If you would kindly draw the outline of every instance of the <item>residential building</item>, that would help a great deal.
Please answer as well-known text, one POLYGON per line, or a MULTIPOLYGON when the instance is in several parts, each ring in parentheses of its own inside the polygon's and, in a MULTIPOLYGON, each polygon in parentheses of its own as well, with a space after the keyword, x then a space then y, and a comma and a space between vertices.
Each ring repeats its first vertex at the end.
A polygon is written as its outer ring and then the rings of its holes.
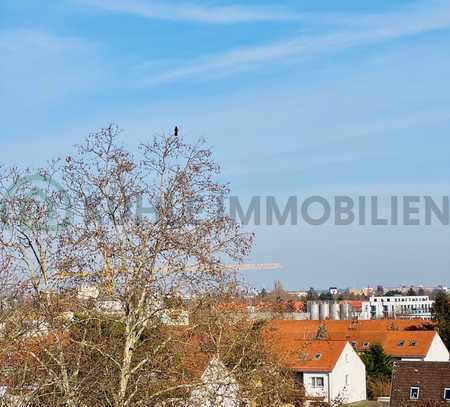
POLYGON ((427 296, 373 296, 369 298, 370 306, 371 318, 375 319, 388 318, 412 318, 431 319, 432 314, 431 313, 434 302, 427 296))
POLYGON ((395 362, 393 370, 391 396, 391 406, 403 406, 405 407, 423 405, 444 406, 449 406, 450 400, 450 362, 395 362))
POLYGON ((347 341, 317 340, 300 340, 294 335, 281 335, 271 330, 267 342, 271 348, 294 373, 297 380, 304 388, 306 399, 321 400, 327 402, 339 400, 346 403, 356 402, 366 399, 366 373, 364 364, 356 352, 347 341))
MULTIPOLYGON (((304 325, 311 326, 317 321, 289 321, 276 320, 268 322, 265 336, 268 347, 294 372, 297 379, 304 387, 306 397, 313 400, 321 399, 328 402, 338 400, 350 403, 366 399, 366 376, 365 367, 359 356, 347 340, 335 340, 319 339, 316 331, 313 336, 309 332, 305 332, 300 328, 304 325)), ((333 322, 345 322, 343 321, 329 321, 333 322)))
POLYGON ((371 296, 374 292, 374 289, 371 287, 366 287, 362 288, 349 288, 348 287, 347 292, 349 295, 358 296, 363 296, 367 297, 371 296))
POLYGON ((349 342, 359 354, 369 350, 372 344, 381 344, 387 354, 396 359, 418 361, 449 361, 450 355, 445 345, 437 332, 433 330, 423 330, 432 328, 428 322, 421 320, 414 321, 404 320, 332 321, 285 321, 275 320, 269 322, 268 327, 280 336, 294 337, 298 340, 312 340, 316 338, 319 331, 325 332, 329 340, 344 340, 349 342))
MULTIPOLYGON (((396 359, 404 361, 435 361, 444 362, 449 361, 450 355, 445 345, 439 335, 436 331, 389 331, 385 332, 381 331, 355 331, 353 332, 348 332, 345 338, 351 343, 355 350, 361 353, 369 350, 371 345, 376 344, 382 345, 385 353, 396 359)), ((343 339, 342 333, 329 333, 330 339, 343 339)))

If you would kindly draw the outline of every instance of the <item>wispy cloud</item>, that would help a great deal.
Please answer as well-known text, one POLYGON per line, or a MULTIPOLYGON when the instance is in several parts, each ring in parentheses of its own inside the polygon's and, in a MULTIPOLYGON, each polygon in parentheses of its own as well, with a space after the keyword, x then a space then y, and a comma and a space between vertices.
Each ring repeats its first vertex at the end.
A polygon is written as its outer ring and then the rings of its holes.
POLYGON ((76 93, 83 89, 87 89, 95 85, 98 86, 101 81, 107 75, 99 56, 100 45, 95 42, 73 37, 63 37, 40 31, 32 30, 17 30, 0 32, 0 52, 3 57, 2 64, 0 64, 0 76, 3 80, 2 89, 9 104, 13 101, 18 100, 25 105, 39 101, 62 97, 70 93, 76 93))
POLYGON ((238 4, 226 5, 214 5, 202 4, 198 2, 183 3, 167 2, 168 3, 150 0, 71 0, 76 3, 85 6, 108 12, 117 13, 123 13, 145 18, 166 20, 173 21, 185 21, 201 23, 226 24, 266 21, 277 21, 298 20, 300 16, 288 10, 278 6, 252 7, 238 4))
POLYGON ((257 46, 245 47, 228 50, 221 53, 205 56, 183 63, 183 67, 171 70, 167 70, 163 73, 150 73, 140 83, 151 85, 191 78, 200 77, 204 79, 220 76, 257 68, 263 64, 267 64, 301 58, 328 52, 339 52, 351 48, 367 46, 401 38, 450 28, 450 2, 438 1, 418 2, 414 6, 391 14, 380 16, 372 15, 354 17, 354 20, 347 18, 347 26, 341 28, 330 33, 299 37, 257 46))

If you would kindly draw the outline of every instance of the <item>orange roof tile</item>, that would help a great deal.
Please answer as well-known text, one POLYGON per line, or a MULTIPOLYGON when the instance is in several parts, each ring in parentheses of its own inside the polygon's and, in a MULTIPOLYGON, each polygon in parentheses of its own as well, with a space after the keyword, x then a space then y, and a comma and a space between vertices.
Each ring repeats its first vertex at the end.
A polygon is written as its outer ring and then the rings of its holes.
POLYGON ((389 332, 382 344, 385 351, 388 354, 395 357, 424 357, 426 356, 434 338, 437 332, 433 331, 404 331, 402 332, 389 332))
POLYGON ((268 339, 268 346, 279 358, 281 362, 291 369, 296 371, 309 372, 331 372, 334 368, 347 343, 346 341, 320 340, 314 340, 310 341, 300 340, 291 336, 277 336, 268 339))
POLYGON ((351 343, 357 351, 361 351, 368 350, 371 345, 377 343, 382 345, 386 353, 393 357, 413 357, 422 358, 426 356, 434 338, 437 333, 434 331, 421 330, 417 331, 401 330, 406 328, 411 325, 411 321, 390 321, 386 320, 380 321, 361 321, 355 327, 348 321, 287 321, 275 320, 269 322, 266 329, 273 337, 281 338, 280 342, 280 346, 289 346, 287 337, 292 341, 305 341, 314 339, 321 322, 325 326, 328 334, 328 338, 332 341, 347 341, 351 343), (392 330, 392 324, 394 324, 394 330, 392 330))
POLYGON ((430 323, 430 321, 418 320, 360 320, 356 321, 340 320, 328 320, 324 321, 312 320, 273 320, 268 323, 268 327, 277 329, 287 333, 316 333, 320 325, 324 324, 328 332, 370 331, 384 332, 393 331, 402 331, 414 328, 418 328, 419 329, 430 323))

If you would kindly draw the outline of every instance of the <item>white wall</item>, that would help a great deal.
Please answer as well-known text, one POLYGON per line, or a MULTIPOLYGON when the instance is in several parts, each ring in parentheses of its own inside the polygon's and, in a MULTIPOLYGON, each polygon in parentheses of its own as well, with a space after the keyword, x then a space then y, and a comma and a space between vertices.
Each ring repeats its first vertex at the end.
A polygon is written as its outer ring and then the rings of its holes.
POLYGON ((436 333, 429 350, 424 360, 427 361, 437 361, 448 362, 450 357, 449 352, 443 342, 438 333, 436 333))
POLYGON ((329 380, 328 373, 304 373, 303 378, 303 382, 306 396, 313 397, 325 397, 325 401, 329 401, 328 396, 329 380), (313 388, 311 383, 313 377, 322 377, 324 380, 324 388, 313 388))
POLYGON ((330 390, 331 400, 334 400, 340 396, 344 397, 346 403, 351 403, 363 400, 366 400, 366 372, 364 364, 351 345, 347 343, 333 370, 330 375, 330 390), (346 384, 346 375, 348 378, 348 384, 346 384))
POLYGON ((428 296, 395 296, 391 297, 379 296, 372 296, 370 299, 371 312, 374 311, 373 317, 377 318, 388 317, 408 316, 416 318, 429 319, 431 318, 431 311, 434 301, 430 300, 428 296))

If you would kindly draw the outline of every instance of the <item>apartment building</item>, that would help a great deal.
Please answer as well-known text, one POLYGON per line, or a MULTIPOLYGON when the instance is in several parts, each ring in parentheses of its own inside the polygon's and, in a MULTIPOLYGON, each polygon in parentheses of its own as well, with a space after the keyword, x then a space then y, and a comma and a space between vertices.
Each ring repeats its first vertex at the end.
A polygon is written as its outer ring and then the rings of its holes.
POLYGON ((434 302, 427 296, 372 296, 369 301, 370 305, 370 313, 372 319, 391 318, 404 318, 411 319, 415 318, 424 319, 431 319, 432 313, 432 309, 434 302))

